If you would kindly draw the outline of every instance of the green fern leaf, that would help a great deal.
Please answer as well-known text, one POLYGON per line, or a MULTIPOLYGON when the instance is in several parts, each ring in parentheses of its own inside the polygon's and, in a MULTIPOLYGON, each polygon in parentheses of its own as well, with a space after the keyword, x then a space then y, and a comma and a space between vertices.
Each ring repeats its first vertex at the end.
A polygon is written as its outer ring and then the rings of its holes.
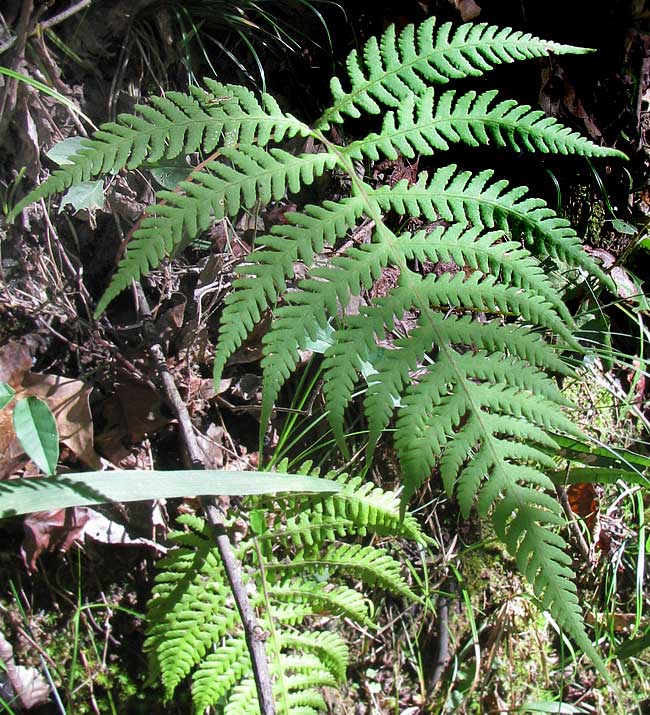
POLYGON ((214 361, 214 381, 218 381, 228 359, 242 343, 252 328, 261 318, 263 312, 273 306, 284 289, 286 282, 294 277, 294 265, 299 259, 306 266, 312 266, 314 253, 320 253, 325 246, 330 246, 353 226, 361 214, 363 207, 361 199, 354 197, 337 202, 325 201, 322 206, 307 205, 302 213, 286 214, 289 225, 273 227, 271 235, 258 238, 258 244, 262 248, 254 254, 254 262, 241 264, 236 270, 240 277, 234 283, 234 292, 227 298, 220 325, 220 335, 214 361))
POLYGON ((417 183, 410 187, 404 180, 392 187, 382 187, 376 191, 374 197, 384 210, 392 209, 402 215, 423 216, 432 221, 440 219, 493 229, 498 228, 510 235, 520 231, 529 249, 535 252, 583 269, 590 275, 596 276, 607 285, 611 286, 611 280, 589 257, 584 251, 579 238, 568 221, 557 216, 541 199, 525 198, 527 187, 517 187, 506 191, 508 183, 504 180, 489 183, 495 172, 487 170, 474 175, 469 172, 458 172, 456 165, 449 165, 435 172, 429 183, 427 172, 421 172, 417 183))
POLYGON ((390 111, 384 119, 380 134, 372 133, 362 140, 351 143, 344 151, 349 157, 359 159, 366 157, 377 161, 382 155, 394 161, 400 155, 410 158, 420 154, 425 156, 450 149, 450 144, 462 143, 472 146, 487 145, 493 142, 498 146, 509 146, 519 152, 523 150, 592 156, 614 156, 625 159, 623 152, 599 146, 540 111, 509 99, 494 105, 497 91, 477 92, 471 91, 457 97, 455 90, 447 91, 437 98, 432 87, 420 96, 411 95, 402 101, 396 113, 390 111))

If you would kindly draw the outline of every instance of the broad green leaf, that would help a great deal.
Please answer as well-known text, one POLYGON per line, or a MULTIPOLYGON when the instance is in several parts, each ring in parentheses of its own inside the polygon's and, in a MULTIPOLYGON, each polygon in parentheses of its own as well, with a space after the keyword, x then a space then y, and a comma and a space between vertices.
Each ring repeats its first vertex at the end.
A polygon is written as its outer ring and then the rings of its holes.
POLYGON ((193 169, 184 161, 160 163, 156 166, 151 166, 149 170, 153 178, 164 188, 170 190, 174 190, 181 181, 187 180, 188 176, 193 169))
POLYGON ((77 506, 90 506, 111 502, 126 502, 165 498, 175 498, 193 495, 226 495, 237 496, 283 492, 340 492, 340 484, 327 479, 271 472, 239 472, 214 470, 144 471, 135 470, 80 473, 49 477, 11 480, 0 482, 0 519, 36 511, 51 510, 77 506))
POLYGON ((26 453, 37 465, 44 472, 51 475, 55 473, 59 455, 59 437, 55 418, 46 403, 33 395, 18 401, 13 412, 13 424, 15 433, 26 453))
POLYGON ((637 228, 630 224, 622 220, 617 218, 612 220, 612 225, 615 231, 627 235, 636 235, 638 232, 637 228))
POLYGON ((84 138, 77 136, 67 138, 55 144, 46 154, 50 159, 60 166, 65 165, 72 165, 71 157, 78 153, 83 147, 84 138))
POLYGON ((650 632, 646 632, 643 636, 636 638, 626 640, 621 643, 616 650, 616 654, 618 658, 626 658, 631 657, 650 647, 650 632))
POLYGON ((0 409, 3 409, 12 399, 16 392, 7 384, 3 382, 0 382, 0 409))
POLYGON ((76 211, 86 209, 103 208, 104 202, 103 183, 102 179, 97 181, 83 182, 70 188, 61 199, 61 203, 59 209, 59 214, 67 204, 71 204, 76 211))

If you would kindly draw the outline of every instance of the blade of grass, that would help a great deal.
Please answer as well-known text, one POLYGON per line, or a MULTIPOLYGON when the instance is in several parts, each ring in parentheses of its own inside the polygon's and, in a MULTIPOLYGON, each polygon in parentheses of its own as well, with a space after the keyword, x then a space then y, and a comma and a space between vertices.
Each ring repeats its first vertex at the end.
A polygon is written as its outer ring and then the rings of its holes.
POLYGON ((0 74, 25 83, 51 97, 63 105, 83 119, 96 131, 97 128, 90 118, 78 107, 69 99, 54 89, 26 75, 25 75, 0 65, 0 74))
POLYGON ((230 495, 235 496, 279 492, 338 492, 341 486, 327 479, 287 474, 283 473, 183 470, 165 472, 132 470, 133 471, 93 472, 38 478, 10 480, 0 483, 0 519, 39 511, 65 508, 75 506, 87 506, 111 502, 125 502, 196 495, 230 495))

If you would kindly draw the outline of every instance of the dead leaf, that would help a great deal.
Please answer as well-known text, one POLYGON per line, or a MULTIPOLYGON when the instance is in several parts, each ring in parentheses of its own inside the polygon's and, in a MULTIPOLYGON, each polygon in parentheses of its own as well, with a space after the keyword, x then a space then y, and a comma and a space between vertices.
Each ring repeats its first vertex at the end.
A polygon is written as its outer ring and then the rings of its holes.
POLYGON ((206 468, 211 469, 219 469, 223 468, 224 464, 223 444, 225 432, 223 427, 215 425, 213 422, 208 428, 205 435, 199 434, 197 436, 198 445, 204 456, 204 463, 206 468))
POLYGON ((163 546, 151 540, 144 537, 132 537, 128 534, 125 526, 110 519, 94 509, 86 508, 88 519, 84 526, 83 533, 78 537, 82 540, 87 536, 98 542, 113 545, 133 545, 137 546, 144 545, 151 547, 163 554, 167 553, 167 549, 163 546))
POLYGON ((160 430, 169 423, 169 418, 162 415, 162 400, 158 391, 145 384, 133 381, 124 381, 115 384, 115 397, 106 403, 105 413, 112 427, 118 426, 122 432, 127 434, 132 443, 138 442, 144 437, 160 430))
POLYGON ((18 389, 20 386, 26 373, 29 372, 32 366, 32 357, 29 348, 23 343, 15 341, 10 341, 0 349, 0 382, 4 382, 10 385, 14 389, 18 389))
POLYGON ((75 540, 81 537, 89 517, 86 507, 75 507, 68 509, 63 509, 52 511, 36 512, 25 518, 23 526, 26 535, 20 550, 21 556, 29 572, 33 573, 38 570, 36 562, 43 553, 57 551, 65 552, 71 547, 75 540))
POLYGON ((472 20, 479 16, 481 12, 481 7, 474 2, 474 0, 454 0, 454 5, 461 15, 463 22, 467 22, 472 20))
POLYGON ((592 532, 598 511, 598 506, 599 502, 595 486, 590 483, 579 483, 570 485, 567 489, 567 496, 572 512, 577 516, 583 519, 590 532, 592 532))
MULTIPOLYGON (((0 659, 4 664, 4 671, 15 697, 17 697, 22 707, 28 710, 44 704, 49 700, 50 688, 46 680, 36 668, 16 665, 14 660, 13 649, 0 630, 0 659)), ((19 710, 14 703, 15 710, 19 710)))
POLYGON ((622 298, 630 298, 639 294, 639 289, 625 269, 619 266, 615 266, 610 272, 611 277, 616 285, 618 295, 622 298))
POLYGON ((26 518, 24 524, 25 536, 21 549, 21 555, 28 570, 32 573, 38 570, 36 562, 44 552, 57 552, 65 553, 75 542, 82 542, 88 537, 101 543, 116 545, 124 545, 149 546, 164 554, 168 550, 163 546, 145 537, 130 537, 125 526, 110 519, 96 510, 86 507, 75 507, 56 511, 38 512, 26 518))

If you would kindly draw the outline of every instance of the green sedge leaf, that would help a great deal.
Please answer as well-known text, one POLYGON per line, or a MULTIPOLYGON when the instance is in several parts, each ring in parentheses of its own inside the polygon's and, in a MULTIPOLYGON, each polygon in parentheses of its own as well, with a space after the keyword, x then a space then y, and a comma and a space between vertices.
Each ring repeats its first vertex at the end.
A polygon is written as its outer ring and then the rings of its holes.
POLYGON ((133 471, 110 471, 60 475, 51 477, 9 480, 0 483, 0 518, 26 514, 34 511, 51 510, 77 506, 91 506, 112 502, 126 502, 165 498, 177 498, 194 495, 222 495, 239 496, 283 492, 339 492, 342 485, 328 479, 271 472, 238 472, 218 470, 133 471))

